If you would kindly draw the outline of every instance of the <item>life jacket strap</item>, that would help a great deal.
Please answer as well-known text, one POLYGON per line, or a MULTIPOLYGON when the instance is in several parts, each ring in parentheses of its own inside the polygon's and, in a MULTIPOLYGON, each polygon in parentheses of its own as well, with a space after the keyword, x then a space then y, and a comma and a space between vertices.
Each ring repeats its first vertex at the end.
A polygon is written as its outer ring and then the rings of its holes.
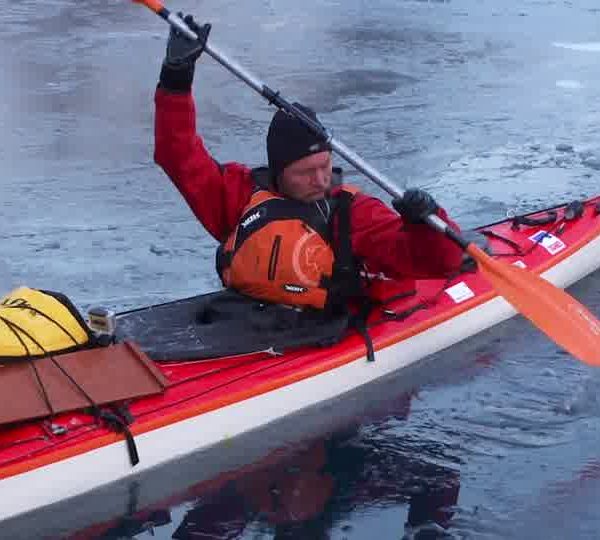
MULTIPOLYGON (((342 190, 337 196, 337 207, 336 211, 337 223, 337 241, 335 245, 335 260, 330 283, 325 284, 330 292, 329 309, 336 310, 345 307, 351 299, 362 305, 369 301, 361 275, 361 266, 352 251, 351 238, 350 209, 354 196, 350 191, 342 190)), ((333 227, 336 221, 332 219, 329 226, 333 227)))

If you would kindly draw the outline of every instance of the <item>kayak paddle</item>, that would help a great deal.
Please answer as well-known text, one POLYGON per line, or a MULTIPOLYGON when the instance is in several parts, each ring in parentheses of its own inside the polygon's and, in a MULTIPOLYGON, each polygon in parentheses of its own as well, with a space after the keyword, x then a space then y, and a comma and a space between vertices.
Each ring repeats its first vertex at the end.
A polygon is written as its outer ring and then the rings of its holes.
MULTIPOLYGON (((528 319, 551 339, 581 361, 594 366, 600 366, 600 322, 589 310, 567 293, 536 274, 516 266, 502 263, 488 255, 474 244, 469 242, 436 215, 430 214, 423 219, 428 225, 447 236, 464 250, 477 262, 480 269, 499 295, 503 297, 519 312, 528 319)), ((392 196, 398 198, 403 196, 404 191, 384 175, 365 162, 360 156, 336 139, 322 126, 286 100, 276 91, 271 89, 240 66, 207 43, 203 51, 210 56, 257 92, 271 104, 298 118, 312 131, 329 144, 334 152, 339 155, 392 196)), ((198 37, 180 17, 166 9, 159 0, 132 0, 148 7, 189 38, 195 41, 198 37)))

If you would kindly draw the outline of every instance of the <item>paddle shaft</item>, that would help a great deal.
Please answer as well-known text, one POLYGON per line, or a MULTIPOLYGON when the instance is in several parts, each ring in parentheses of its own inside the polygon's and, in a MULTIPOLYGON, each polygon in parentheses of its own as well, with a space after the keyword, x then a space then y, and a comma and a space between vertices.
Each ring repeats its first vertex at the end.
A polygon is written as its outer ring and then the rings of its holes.
MULTIPOLYGON (((251 74, 236 62, 225 55, 215 47, 207 43, 204 48, 204 52, 253 89, 271 104, 301 120, 308 128, 330 145, 333 151, 378 185, 393 197, 402 197, 404 191, 387 177, 362 159, 358 154, 333 137, 331 133, 320 124, 282 97, 279 92, 273 90, 263 82, 251 74)), ((163 6, 157 3, 148 4, 144 1, 146 5, 152 9, 172 26, 181 32, 192 40, 197 40, 198 36, 179 16, 171 12, 163 6)), ((459 236, 441 219, 433 214, 423 219, 433 228, 447 235, 464 249, 469 245, 459 236)))

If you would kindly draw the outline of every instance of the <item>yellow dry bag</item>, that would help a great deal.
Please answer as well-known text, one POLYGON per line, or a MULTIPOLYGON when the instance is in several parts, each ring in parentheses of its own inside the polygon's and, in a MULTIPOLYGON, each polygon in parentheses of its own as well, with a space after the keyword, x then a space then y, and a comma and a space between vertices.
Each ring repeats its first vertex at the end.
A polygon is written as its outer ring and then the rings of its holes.
POLYGON ((67 297, 59 293, 20 287, 0 299, 0 361, 9 359, 13 360, 45 356, 53 353, 66 352, 90 346, 94 340, 94 336, 77 310, 67 297))

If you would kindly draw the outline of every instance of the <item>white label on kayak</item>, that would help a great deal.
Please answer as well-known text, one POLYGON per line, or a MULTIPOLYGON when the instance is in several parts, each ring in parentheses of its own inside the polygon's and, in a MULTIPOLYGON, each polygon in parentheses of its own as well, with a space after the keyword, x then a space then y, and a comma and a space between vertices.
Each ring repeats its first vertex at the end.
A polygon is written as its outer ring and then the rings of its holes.
POLYGON ((539 231, 534 235, 528 238, 533 242, 538 244, 548 251, 552 255, 556 254, 566 248, 564 242, 552 234, 545 231, 539 231))
POLYGON ((527 265, 521 260, 517 260, 512 263, 512 265, 522 268, 527 268, 527 265))
POLYGON ((448 288, 445 291, 452 299, 455 303, 460 303, 475 296, 474 292, 463 282, 461 282, 448 288))

